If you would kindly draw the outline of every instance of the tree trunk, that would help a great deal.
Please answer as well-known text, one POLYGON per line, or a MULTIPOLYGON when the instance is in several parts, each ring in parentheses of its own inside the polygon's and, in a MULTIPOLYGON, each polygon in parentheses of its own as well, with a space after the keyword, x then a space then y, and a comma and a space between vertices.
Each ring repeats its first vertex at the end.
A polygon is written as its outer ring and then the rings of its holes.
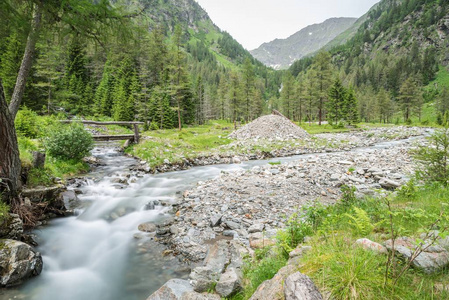
POLYGON ((17 79, 11 100, 9 107, 9 111, 13 120, 14 120, 20 106, 26 86, 26 82, 30 72, 35 51, 36 43, 38 39, 41 26, 42 8, 43 3, 39 1, 34 5, 33 20, 32 18, 31 30, 28 36, 24 54, 18 74, 17 79))
POLYGON ((3 87, 0 80, 0 157, 0 194, 3 194, 7 201, 11 203, 11 200, 16 198, 20 183, 21 163, 20 161, 18 145, 16 133, 14 125, 14 119, 8 108, 4 95, 3 87))

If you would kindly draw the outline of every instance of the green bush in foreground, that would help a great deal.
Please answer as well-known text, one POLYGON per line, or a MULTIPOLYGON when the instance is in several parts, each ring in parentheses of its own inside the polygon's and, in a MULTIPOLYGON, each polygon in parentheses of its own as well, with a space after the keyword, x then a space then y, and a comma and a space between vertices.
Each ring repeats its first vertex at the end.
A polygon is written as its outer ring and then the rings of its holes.
POLYGON ((45 146, 49 155, 63 160, 79 160, 88 155, 93 148, 93 139, 90 133, 86 131, 82 125, 76 124, 58 127, 53 130, 45 140, 45 146))

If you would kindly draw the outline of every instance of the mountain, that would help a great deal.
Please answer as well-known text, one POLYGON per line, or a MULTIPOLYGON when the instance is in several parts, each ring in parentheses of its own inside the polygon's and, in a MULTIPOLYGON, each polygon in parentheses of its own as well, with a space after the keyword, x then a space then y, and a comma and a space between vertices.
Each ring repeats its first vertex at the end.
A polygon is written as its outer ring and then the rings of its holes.
POLYGON ((357 20, 356 18, 331 18, 322 23, 311 25, 297 32, 286 39, 277 39, 271 42, 262 44, 260 47, 254 50, 250 51, 253 56, 268 66, 278 69, 284 69, 289 67, 293 62, 319 50, 328 43, 340 34, 352 26, 357 20))
MULTIPOLYGON (((369 12, 368 12, 362 16, 355 21, 349 28, 345 30, 325 45, 322 49, 327 50, 327 51, 337 46, 345 44, 346 42, 355 36, 357 32, 360 27, 368 18, 368 16, 369 12)), ((376 7, 377 7, 377 4, 370 9, 370 11, 376 7)))

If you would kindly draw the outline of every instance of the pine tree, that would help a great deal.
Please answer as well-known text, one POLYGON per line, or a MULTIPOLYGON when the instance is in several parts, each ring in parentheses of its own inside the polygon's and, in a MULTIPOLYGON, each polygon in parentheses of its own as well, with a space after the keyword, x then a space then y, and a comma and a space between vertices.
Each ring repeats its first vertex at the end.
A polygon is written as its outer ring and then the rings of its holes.
POLYGON ((95 95, 95 102, 96 112, 101 115, 108 116, 112 116, 112 109, 114 100, 113 96, 115 88, 115 79, 112 74, 112 69, 111 65, 109 61, 107 61, 104 67, 103 71, 102 78, 97 88, 95 95))
POLYGON ((250 121, 251 117, 251 105, 252 100, 253 92, 255 88, 254 86, 255 84, 255 77, 254 68, 252 64, 250 59, 247 57, 245 60, 243 68, 243 90, 245 110, 245 119, 247 122, 250 121))
POLYGON ((346 90, 339 79, 336 79, 331 87, 329 91, 329 100, 327 104, 328 112, 328 119, 329 123, 336 125, 342 120, 346 118, 345 112, 346 114, 346 101, 347 95, 346 90))
POLYGON ((283 111, 284 114, 287 118, 292 119, 295 108, 296 91, 295 82, 294 78, 291 73, 287 71, 284 76, 283 78, 281 94, 281 98, 283 111))
POLYGON ((421 107, 420 94, 416 80, 412 77, 408 77, 402 84, 400 89, 400 93, 398 99, 399 99, 404 116, 404 121, 409 121, 411 116, 413 112, 419 110, 417 109, 421 107))
POLYGON ((261 91, 259 90, 261 89, 254 89, 252 96, 251 111, 251 119, 254 119, 258 117, 262 114, 263 110, 264 103, 261 91))
POLYGON ((234 124, 234 129, 237 129, 237 121, 241 112, 241 91, 240 80, 237 73, 232 72, 230 76, 230 80, 228 88, 228 90, 229 108, 231 112, 231 120, 234 124))
POLYGON ((443 115, 447 112, 449 111, 449 88, 447 87, 443 87, 438 96, 436 104, 437 104, 437 108, 440 114, 443 115))
POLYGON ((21 56, 23 49, 16 32, 13 32, 6 40, 6 48, 4 52, 0 54, 0 78, 2 79, 5 96, 7 100, 11 98, 16 82, 17 74, 20 67, 21 56))
POLYGON ((39 54, 38 58, 36 59, 34 77, 33 86, 41 91, 41 95, 46 98, 45 110, 49 115, 54 105, 54 99, 63 76, 61 58, 62 51, 60 49, 59 45, 53 45, 54 41, 49 40, 42 44, 38 44, 39 54))
POLYGON ((177 110, 178 122, 178 129, 182 130, 182 119, 185 118, 188 123, 192 122, 195 109, 193 106, 192 96, 189 79, 186 72, 186 65, 185 56, 182 47, 182 29, 180 25, 176 25, 173 37, 173 45, 174 47, 172 56, 173 58, 171 68, 171 86, 172 96, 177 110))
POLYGON ((197 123, 201 125, 204 124, 205 114, 205 91, 203 81, 201 76, 198 76, 196 81, 195 88, 195 108, 196 112, 195 117, 197 123))
POLYGON ((305 107, 307 119, 309 123, 310 124, 314 118, 315 112, 315 100, 317 97, 318 92, 317 94, 318 88, 317 90, 316 75, 316 70, 312 69, 309 69, 305 76, 304 82, 305 90, 305 107))
POLYGON ((223 120, 227 117, 226 114, 227 99, 228 85, 227 81, 225 76, 221 76, 218 88, 219 107, 219 118, 223 120))
POLYGON ((331 58, 330 53, 322 51, 316 55, 312 67, 316 72, 315 74, 316 78, 317 90, 318 88, 317 95, 318 99, 317 100, 318 114, 319 124, 320 126, 324 116, 324 110, 326 106, 328 91, 331 84, 332 69, 331 58))
POLYGON ((390 96, 386 90, 382 88, 379 92, 376 97, 377 104, 379 116, 379 122, 387 123, 392 115, 393 111, 393 104, 391 100, 390 96))
POLYGON ((346 92, 344 103, 344 108, 343 115, 346 122, 350 125, 358 123, 358 118, 359 120, 357 108, 358 107, 357 102, 353 88, 349 88, 346 92))

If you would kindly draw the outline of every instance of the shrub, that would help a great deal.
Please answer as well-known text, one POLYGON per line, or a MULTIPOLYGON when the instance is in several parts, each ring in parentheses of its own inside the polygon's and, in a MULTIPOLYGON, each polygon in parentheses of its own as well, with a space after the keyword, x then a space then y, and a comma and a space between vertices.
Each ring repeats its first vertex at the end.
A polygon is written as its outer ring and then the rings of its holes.
POLYGON ((73 125, 56 127, 45 140, 45 144, 47 151, 50 156, 64 160, 74 159, 75 160, 79 160, 88 155, 93 146, 93 139, 90 133, 87 132, 82 125, 78 124, 71 124, 73 125))
POLYGON ((426 182, 439 182, 446 186, 449 184, 449 127, 443 128, 445 129, 437 130, 428 139, 430 144, 428 145, 421 146, 413 152, 413 157, 418 163, 417 177, 426 182))
POLYGON ((15 121, 15 125, 16 131, 20 137, 21 136, 32 138, 36 138, 38 136, 39 132, 37 124, 37 114, 31 110, 25 107, 24 108, 18 111, 15 121))

